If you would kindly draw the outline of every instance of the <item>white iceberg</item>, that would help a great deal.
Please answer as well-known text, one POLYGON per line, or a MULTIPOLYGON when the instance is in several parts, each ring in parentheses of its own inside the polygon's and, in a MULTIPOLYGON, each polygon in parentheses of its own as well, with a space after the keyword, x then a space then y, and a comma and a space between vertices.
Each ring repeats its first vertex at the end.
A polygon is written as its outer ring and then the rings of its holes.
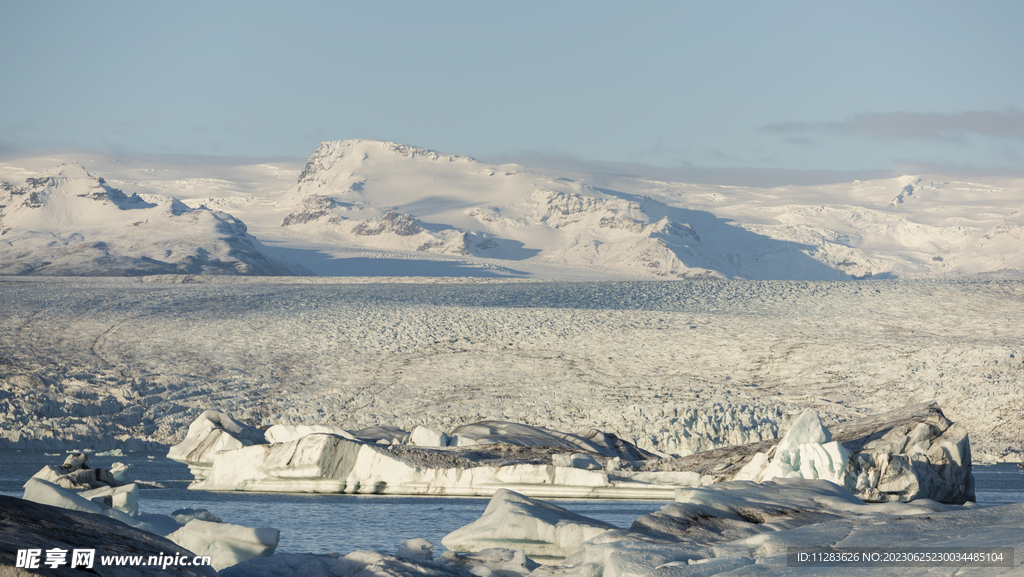
POLYGON ((189 487, 198 490, 393 494, 400 495, 492 496, 497 489, 508 488, 531 496, 621 498, 671 498, 676 488, 699 485, 700 476, 687 472, 661 473, 618 471, 613 474, 600 466, 588 469, 552 464, 552 449, 544 447, 513 447, 503 444, 478 445, 472 449, 428 448, 396 444, 367 443, 329 434, 314 433, 286 443, 264 444, 217 452, 212 458, 212 466, 189 487))
POLYGON ((429 561, 433 559, 434 547, 432 543, 422 538, 416 538, 412 539, 402 540, 395 555, 402 558, 423 561, 429 561))
POLYGON ((493 548, 523 550, 527 556, 537 559, 560 559, 584 542, 616 527, 607 523, 576 514, 557 506, 507 490, 500 490, 495 493, 480 519, 448 534, 441 543, 450 550, 458 552, 469 552, 493 548))
MULTIPOLYGON (((962 427, 948 421, 934 404, 907 407, 902 414, 920 411, 919 418, 885 421, 886 416, 900 416, 901 410, 864 420, 873 423, 876 432, 839 444, 813 411, 806 411, 794 420, 785 436, 769 452, 759 452, 733 476, 733 480, 752 480, 757 482, 779 478, 825 479, 847 488, 861 499, 874 502, 901 501, 928 498, 959 504, 974 499, 974 485, 970 459, 970 446, 967 433, 962 427)), ((848 429, 854 423, 845 424, 848 429)))
POLYGON ((138 491, 135 484, 118 487, 104 487, 79 494, 34 476, 25 483, 23 499, 60 508, 105 516, 137 529, 165 537, 198 555, 211 555, 214 568, 219 569, 253 557, 272 554, 278 543, 279 533, 276 529, 264 528, 255 529, 231 524, 209 522, 196 519, 205 515, 195 514, 183 525, 174 517, 165 515, 143 514, 138 513, 138 491))
POLYGON ((269 556, 275 552, 280 536, 278 529, 266 528, 252 528, 223 523, 217 523, 194 519, 166 537, 198 555, 211 555, 213 568, 219 570, 253 558, 269 556))
MULTIPOLYGON (((848 567, 801 569, 788 568, 786 554, 789 547, 935 547, 937 552, 954 547, 1007 547, 1002 552, 1010 558, 1024 547, 1024 533, 1019 530, 1024 504, 987 508, 943 504, 925 499, 909 502, 865 503, 831 481, 796 478, 782 478, 759 484, 748 481, 725 482, 708 487, 679 490, 676 501, 651 514, 638 518, 628 530, 610 528, 542 502, 507 493, 496 495, 480 519, 446 536, 442 542, 457 555, 466 556, 489 547, 521 547, 550 563, 531 572, 536 577, 630 577, 691 575, 752 574, 743 567, 756 565, 756 574, 777 575, 805 574, 824 575, 873 574, 870 569, 852 570, 848 567)), ((1021 561, 1018 555, 1013 561, 1018 567, 974 567, 979 575, 1019 574, 1021 561)), ((972 567, 967 561, 960 564, 961 570, 972 567)))
POLYGON ((390 426, 349 432, 332 427, 274 426, 264 436, 220 413, 205 413, 191 426, 188 438, 170 453, 189 464, 198 479, 189 488, 200 490, 490 496, 503 487, 532 497, 595 498, 671 498, 676 488, 694 488, 729 480, 764 480, 793 477, 830 480, 849 489, 864 500, 879 502, 930 498, 944 502, 962 503, 974 499, 969 440, 963 428, 947 420, 933 402, 836 425, 837 434, 833 435, 812 411, 795 418, 783 439, 725 448, 676 459, 658 459, 613 435, 594 431, 581 436, 515 423, 485 421, 456 428, 443 448, 444 433, 417 426, 412 434, 390 426), (229 423, 227 429, 213 426, 220 422, 229 423), (183 447, 190 444, 198 449, 189 452, 183 447), (236 439, 232 430, 245 433, 236 439))
POLYGON ((353 440, 357 440, 348 431, 339 427, 324 425, 287 425, 277 424, 268 428, 265 433, 265 438, 266 442, 271 444, 289 442, 314 433, 325 433, 344 437, 353 440))
POLYGON ((206 410, 190 424, 186 437, 181 443, 171 446, 168 452, 168 458, 189 464, 190 472, 198 478, 202 477, 212 464, 215 455, 220 451, 229 450, 266 442, 264 432, 254 427, 238 422, 226 414, 215 410, 206 410))

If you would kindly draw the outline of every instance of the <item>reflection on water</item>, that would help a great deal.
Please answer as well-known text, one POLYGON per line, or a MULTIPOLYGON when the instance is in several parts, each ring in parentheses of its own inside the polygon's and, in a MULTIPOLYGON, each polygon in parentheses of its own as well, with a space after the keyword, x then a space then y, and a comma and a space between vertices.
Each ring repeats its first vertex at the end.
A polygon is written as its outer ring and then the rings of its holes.
MULTIPOLYGON (((282 537, 278 552, 347 553, 361 548, 393 553, 401 540, 421 536, 435 544, 436 551, 441 551, 440 539, 449 532, 480 517, 489 501, 485 498, 465 498, 197 492, 186 490, 191 478, 186 466, 167 460, 162 454, 133 452, 123 457, 89 457, 88 465, 95 467, 109 467, 115 460, 130 464, 129 477, 142 481, 159 482, 167 488, 141 490, 140 509, 144 512, 166 514, 180 508, 206 508, 226 522, 253 527, 274 527, 280 529, 282 537)), ((1024 470, 1013 464, 974 467, 979 505, 999 505, 1024 501, 1024 470)), ((658 510, 664 502, 652 501, 550 500, 574 512, 627 529, 636 517, 658 510)), ((5 467, 0 468, 0 493, 21 497, 21 484, 46 464, 60 464, 66 455, 48 456, 41 451, 0 450, 5 467)))

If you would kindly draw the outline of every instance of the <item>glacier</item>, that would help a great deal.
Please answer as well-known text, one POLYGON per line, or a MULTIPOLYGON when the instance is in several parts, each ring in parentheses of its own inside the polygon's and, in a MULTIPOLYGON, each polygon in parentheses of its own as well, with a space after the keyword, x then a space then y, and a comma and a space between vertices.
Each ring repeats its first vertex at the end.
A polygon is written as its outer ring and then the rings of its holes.
POLYGON ((1024 354, 1017 345, 1024 336, 1015 319, 1024 314, 1020 281, 869 281, 825 283, 687 281, 683 283, 590 283, 480 280, 264 278, 164 276, 130 280, 5 277, 0 288, 0 447, 19 449, 161 450, 182 440, 189 425, 210 407, 262 428, 318 426, 353 432, 389 423, 410 434, 419 426, 445 433, 478 421, 518 422, 558 431, 603 430, 654 454, 679 456, 776 439, 803 409, 815 409, 827 427, 913 403, 939 401, 947 417, 970 431, 973 458, 980 462, 1021 461, 1024 433, 1019 410, 1024 354))

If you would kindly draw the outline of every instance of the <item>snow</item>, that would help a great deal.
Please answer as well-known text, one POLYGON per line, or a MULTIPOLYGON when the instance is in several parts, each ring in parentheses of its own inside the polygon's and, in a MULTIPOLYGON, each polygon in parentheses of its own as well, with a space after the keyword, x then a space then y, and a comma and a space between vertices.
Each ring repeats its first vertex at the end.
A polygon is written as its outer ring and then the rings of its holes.
POLYGON ((305 162, 245 165, 174 165, 154 160, 113 158, 96 155, 28 158, 0 163, 0 219, 6 241, 32 248, 35 257, 12 251, 0 254, 0 263, 12 271, 40 274, 117 274, 118 267, 140 273, 160 272, 154 263, 142 267, 142 256, 164 263, 169 272, 199 267, 207 272, 275 274, 302 273, 273 263, 281 257, 323 275, 405 275, 506 276, 571 279, 722 278, 830 280, 856 278, 948 278, 982 275, 1018 277, 1024 274, 1022 179, 923 174, 848 183, 762 188, 666 182, 628 175, 584 174, 511 165, 497 166, 463 156, 373 140, 325 142, 305 162), (96 211, 101 203, 82 197, 72 203, 86 209, 70 211, 51 206, 30 210, 22 205, 32 193, 19 184, 27 178, 47 178, 63 161, 62 183, 95 180, 78 162, 84 162, 109 185, 158 208, 96 211), (151 218, 139 231, 128 213, 167 211, 172 205, 189 213, 151 218), (166 236, 168 226, 180 232, 188 219, 196 219, 194 242, 166 236), (218 236, 209 223, 232 229, 230 237, 218 236), (155 251, 160 243, 173 246, 171 259, 155 251), (30 227, 21 220, 30 213, 45 227, 30 227), (111 235, 113 222, 132 229, 111 235), (73 267, 72 251, 89 264, 73 267), (104 258, 128 260, 112 267, 104 258), (61 245, 45 249, 44 237, 61 245), (236 248, 235 253, 224 252, 222 241, 236 248))
POLYGON ((467 423, 493 420, 581 433, 595 428, 657 453, 683 455, 725 446, 776 439, 803 409, 815 409, 827 426, 914 403, 938 400, 949 419, 968 430, 974 460, 1020 460, 1024 429, 1017 406, 1022 401, 1024 285, 1012 280, 959 281, 591 283, 478 280, 439 284, 428 279, 278 279, 163 277, 146 280, 55 279, 42 284, 0 281, 0 353, 4 362, 0 385, 0 445, 10 448, 159 449, 182 441, 190 422, 211 407, 252 425, 329 426, 348 431, 389 424, 409 432, 421 425, 446 434, 467 423))
POLYGON ((27 181, 21 187, 0 182, 0 273, 13 274, 130 276, 141 274, 186 272, 210 274, 303 274, 309 271, 268 258, 261 250, 259 241, 247 233, 245 225, 230 215, 204 207, 190 208, 176 199, 164 198, 149 202, 136 194, 129 196, 108 184, 103 178, 90 175, 80 163, 70 161, 27 181))

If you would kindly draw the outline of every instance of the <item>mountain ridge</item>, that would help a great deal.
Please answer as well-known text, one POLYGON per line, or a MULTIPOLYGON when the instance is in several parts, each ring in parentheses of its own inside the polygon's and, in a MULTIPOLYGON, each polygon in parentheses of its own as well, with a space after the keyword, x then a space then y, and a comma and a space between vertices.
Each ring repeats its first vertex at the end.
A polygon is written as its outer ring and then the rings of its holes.
MULTIPOLYGON (((202 174, 172 167, 152 169, 108 163, 88 194, 104 196, 105 201, 153 209, 208 212, 269 260, 287 260, 323 275, 511 276, 577 279, 644 279, 729 278, 827 280, 874 278, 952 278, 966 276, 1024 276, 1024 179, 965 179, 920 175, 817 186, 789 186, 766 189, 666 182, 640 177, 582 174, 485 163, 470 157, 375 139, 323 142, 303 165, 262 164, 211 169, 202 174)), ((0 190, 10 201, 37 192, 28 181, 21 188, 4 182, 0 190)), ((0 165, 0 176, 33 172, 9 163, 0 165)), ((82 181, 85 167, 70 165, 61 169, 82 181)), ((11 250, 0 254, 0 273, 10 270, 11 250)), ((11 225, 10 206, 0 211, 0 230, 11 225)), ((74 228, 67 220, 46 226, 74 228)))

